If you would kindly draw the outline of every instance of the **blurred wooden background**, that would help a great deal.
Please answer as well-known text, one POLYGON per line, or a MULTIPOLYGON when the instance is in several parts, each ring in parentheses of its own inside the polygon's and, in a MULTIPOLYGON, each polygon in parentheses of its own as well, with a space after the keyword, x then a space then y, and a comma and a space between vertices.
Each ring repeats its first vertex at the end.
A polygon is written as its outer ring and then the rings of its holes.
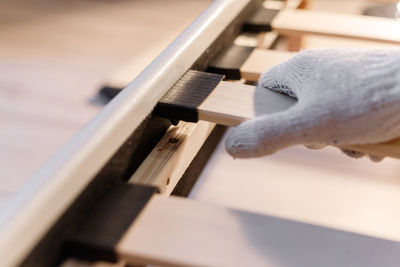
POLYGON ((31 174, 37 169, 63 144, 70 138, 96 114, 102 106, 95 97, 102 83, 115 71, 127 64, 134 64, 137 73, 154 59, 198 14, 207 7, 211 0, 129 0, 116 1, 74 0, 70 1, 56 0, 23 0, 19 1, 3 0, 0 4, 0 195, 0 205, 9 194, 16 191, 31 174))

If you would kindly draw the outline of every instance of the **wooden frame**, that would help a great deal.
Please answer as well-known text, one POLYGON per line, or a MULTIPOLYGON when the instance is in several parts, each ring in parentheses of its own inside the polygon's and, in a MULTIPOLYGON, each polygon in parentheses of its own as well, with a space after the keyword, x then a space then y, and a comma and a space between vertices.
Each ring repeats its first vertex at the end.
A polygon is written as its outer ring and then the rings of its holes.
MULTIPOLYGON (((147 263, 181 266, 210 265, 243 266, 244 264, 265 265, 282 258, 265 256, 264 251, 272 244, 284 245, 294 249, 289 258, 284 259, 304 266, 325 264, 333 257, 343 260, 343 264, 348 264, 397 266, 400 248, 398 243, 274 218, 268 216, 203 204, 177 198, 167 199, 157 195, 151 201, 117 246, 118 255, 132 264, 147 263), (278 233, 264 226, 271 225, 290 225, 283 231, 278 233), (251 246, 245 231, 254 231, 250 237, 256 241, 256 246, 251 246), (312 233, 329 232, 321 241, 312 233), (176 234, 179 238, 170 238, 171 232, 176 234), (314 251, 319 249, 323 253, 315 255, 314 251), (190 224, 189 230, 181 226, 190 224), (331 253, 333 248, 339 249, 335 253, 331 253), (361 253, 362 257, 351 257, 361 253), (260 233, 269 235, 261 238, 260 233), (206 235, 207 241, 201 241, 206 235)), ((131 133, 151 111, 157 101, 209 46, 231 21, 250 1, 217 1, 171 46, 118 97, 42 169, 38 172, 17 197, 12 200, 0 215, 0 256, 3 266, 12 266, 20 263, 29 252, 66 210, 131 133), (26 226, 33 221, 37 222, 35 229, 26 226), (216 16, 225 11, 229 16, 216 16), (173 73, 167 73, 166 69, 174 69, 173 73)), ((161 191, 170 192, 169 188, 163 188, 169 175, 164 174, 150 178, 159 178, 148 183, 160 185, 161 191)), ((384 36, 358 35, 354 37, 398 43, 398 40, 384 36)), ((330 31, 326 35, 349 36, 349 32, 340 32, 330 31)), ((171 165, 164 165, 156 161, 163 173, 167 173, 171 165)), ((205 124, 202 138, 208 134, 213 124, 205 124)), ((166 155, 152 154, 159 159, 171 160, 170 154, 166 155)), ((202 112, 201 119, 208 119, 213 116, 210 112, 202 112)), ((179 141, 176 149, 186 151, 179 141)), ((390 146, 382 143, 382 152, 390 146)), ((318 29, 303 32, 320 33, 318 29)), ((252 87, 250 96, 254 95, 256 88, 252 87)), ((179 177, 182 170, 178 170, 174 177, 179 177)), ((289 32, 302 33, 302 30, 297 29, 289 32)), ((250 118, 246 115, 235 122, 250 118)), ((208 106, 204 104, 201 108, 206 111, 208 106)), ((183 130, 192 133, 190 127, 183 130)), ((146 180, 140 175, 139 182, 146 180)), ((283 28, 275 27, 283 32, 283 28)), ((233 85, 222 83, 228 87, 233 85)), ((147 162, 148 166, 154 162, 147 162)))
POLYGON ((14 266, 21 263, 64 213, 92 181, 97 174, 133 132, 149 114, 159 100, 164 94, 210 47, 221 34, 227 33, 226 28, 233 30, 236 25, 233 21, 241 19, 239 15, 250 11, 260 1, 254 0, 238 0, 236 1, 215 1, 155 60, 120 94, 114 99, 85 127, 36 173, 29 180, 16 195, 7 202, 0 212, 0 257, 2 261, 2 266, 14 266), (36 222, 34 227, 30 227, 31 222, 36 222))

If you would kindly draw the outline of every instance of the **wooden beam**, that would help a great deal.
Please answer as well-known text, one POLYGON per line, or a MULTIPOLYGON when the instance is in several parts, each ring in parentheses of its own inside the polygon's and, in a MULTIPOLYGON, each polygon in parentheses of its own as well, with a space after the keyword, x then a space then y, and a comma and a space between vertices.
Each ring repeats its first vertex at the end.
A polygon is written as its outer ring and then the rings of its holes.
POLYGON ((166 198, 161 196, 154 196, 120 241, 115 248, 117 255, 129 263, 137 263, 167 266, 339 266, 397 266, 400 259, 400 243, 396 242, 333 229, 279 218, 275 217, 212 205, 175 197, 166 198))
POLYGON ((129 183, 137 183, 155 186, 159 189, 161 193, 168 195, 172 192, 175 186, 211 132, 214 128, 215 124, 204 121, 197 123, 190 123, 181 121, 178 126, 172 126, 151 152, 129 180, 129 183))
POLYGON ((312 34, 328 36, 351 38, 400 44, 400 22, 392 19, 374 17, 358 15, 338 14, 316 11, 286 9, 278 13, 272 22, 272 28, 281 34, 291 36, 295 35, 312 34))
POLYGON ((324 49, 331 48, 335 49, 340 48, 345 48, 358 49, 363 48, 374 49, 399 48, 398 44, 387 43, 383 43, 378 41, 370 41, 354 39, 334 37, 325 36, 317 35, 303 35, 301 38, 301 50, 310 49, 324 49))
POLYGON ((255 49, 250 55, 240 69, 241 74, 242 78, 248 81, 254 82, 259 80, 261 73, 278 64, 282 63, 290 58, 296 54, 293 52, 281 51, 277 50, 259 49, 255 49))
POLYGON ((263 88, 237 83, 226 82, 222 81, 211 93, 197 109, 199 120, 203 120, 229 126, 235 126, 247 120, 263 115, 282 111, 287 109, 296 103, 296 100, 282 94, 263 88))

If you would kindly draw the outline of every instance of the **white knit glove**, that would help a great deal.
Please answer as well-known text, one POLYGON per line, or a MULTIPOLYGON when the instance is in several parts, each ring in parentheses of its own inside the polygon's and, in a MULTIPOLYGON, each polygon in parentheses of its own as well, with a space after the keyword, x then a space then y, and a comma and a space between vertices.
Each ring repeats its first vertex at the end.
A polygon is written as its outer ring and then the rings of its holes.
MULTIPOLYGON (((268 115, 264 115, 250 121, 245 122, 229 131, 226 141, 226 149, 233 157, 242 158, 261 156, 271 154, 283 148, 299 144, 303 144, 310 147, 321 147, 327 145, 347 145, 379 143, 393 139, 400 136, 400 50, 310 50, 301 52, 287 61, 270 69, 262 75, 259 81, 259 86, 284 93, 290 96, 298 98, 298 103, 286 111, 268 115)), ((361 154, 346 151, 352 156, 361 156, 361 154)))

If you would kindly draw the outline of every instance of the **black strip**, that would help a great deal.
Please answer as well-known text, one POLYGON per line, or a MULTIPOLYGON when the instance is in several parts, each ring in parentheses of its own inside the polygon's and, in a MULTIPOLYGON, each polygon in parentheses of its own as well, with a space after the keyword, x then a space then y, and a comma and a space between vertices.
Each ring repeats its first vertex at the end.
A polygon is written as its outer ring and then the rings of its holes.
POLYGON ((118 95, 118 93, 122 91, 123 88, 118 88, 106 86, 105 86, 99 90, 99 95, 108 101, 109 101, 118 95))
POLYGON ((250 55, 253 51, 254 47, 231 45, 229 48, 222 52, 212 61, 207 69, 208 73, 209 72, 226 75, 226 79, 233 80, 240 80, 241 76, 240 69, 250 55))
POLYGON ((212 91, 225 76, 221 75, 190 70, 176 82, 176 83, 160 100, 154 110, 154 113, 159 116, 171 119, 181 120, 191 122, 198 122, 198 113, 197 109, 212 91))
POLYGON ((111 191, 99 200, 97 204, 85 219, 85 222, 80 226, 73 239, 66 243, 64 250, 66 256, 79 258, 87 260, 102 260, 115 262, 117 258, 114 248, 123 236, 126 231, 151 198, 157 189, 154 187, 139 185, 124 184, 118 186, 111 191))
POLYGON ((263 32, 268 32, 272 30, 271 25, 272 21, 276 16, 278 14, 279 10, 275 9, 270 9, 263 8, 259 9, 247 20, 243 26, 243 31, 250 32, 256 32, 254 33, 263 32))

